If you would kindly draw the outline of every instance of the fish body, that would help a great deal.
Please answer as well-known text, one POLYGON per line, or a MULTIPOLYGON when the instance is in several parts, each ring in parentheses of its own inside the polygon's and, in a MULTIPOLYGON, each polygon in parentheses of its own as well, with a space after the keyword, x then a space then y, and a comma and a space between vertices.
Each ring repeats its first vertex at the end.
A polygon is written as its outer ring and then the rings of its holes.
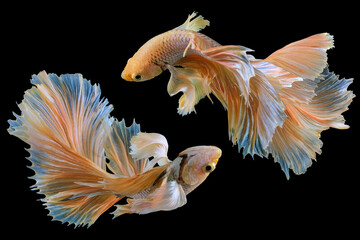
POLYGON ((167 87, 168 93, 172 96, 182 91, 179 101, 178 114, 185 115, 195 111, 195 105, 206 96, 211 100, 211 93, 219 100, 228 113, 228 130, 229 138, 244 155, 267 157, 271 154, 275 161, 279 163, 288 180, 290 168, 296 174, 305 173, 307 168, 311 165, 317 154, 321 153, 322 142, 320 138, 320 132, 329 128, 348 129, 342 113, 347 110, 355 95, 346 89, 352 83, 352 79, 341 79, 329 70, 326 51, 334 46, 333 37, 327 33, 320 33, 289 44, 264 59, 258 59, 249 53, 251 49, 237 45, 221 45, 214 40, 197 32, 209 25, 209 21, 193 13, 188 18, 181 26, 153 38, 142 46, 128 62, 123 71, 122 76, 125 80, 138 82, 152 79, 166 69, 170 70, 171 76, 167 87))
POLYGON ((144 81, 149 80, 157 76, 167 69, 167 67, 173 65, 184 56, 192 54, 200 54, 199 50, 205 50, 212 47, 221 46, 216 41, 201 33, 197 32, 209 24, 209 22, 201 17, 190 24, 190 19, 195 15, 191 15, 188 20, 182 25, 174 29, 158 35, 154 37, 147 42, 135 53, 133 57, 129 59, 127 65, 122 73, 122 77, 128 81, 144 81), (196 45, 198 49, 191 48, 192 43, 196 45))
POLYGON ((130 127, 126 127, 124 120, 118 121, 109 115, 112 109, 107 100, 101 97, 101 91, 99 85, 93 85, 79 74, 66 74, 59 76, 42 72, 33 76, 31 81, 35 86, 25 92, 24 99, 19 105, 21 115, 14 114, 17 119, 8 121, 10 125, 8 132, 29 144, 31 168, 35 173, 31 178, 37 182, 31 187, 44 196, 42 200, 53 219, 79 226, 91 225, 97 220, 99 216, 123 198, 127 198, 127 204, 115 205, 114 217, 127 213, 135 213, 142 214, 165 210, 172 210, 187 204, 186 195, 200 185, 214 169, 221 154, 221 150, 214 146, 199 146, 186 149, 173 161, 169 160, 167 156, 168 143, 165 137, 157 133, 144 133, 140 131, 140 126, 134 122, 130 127))

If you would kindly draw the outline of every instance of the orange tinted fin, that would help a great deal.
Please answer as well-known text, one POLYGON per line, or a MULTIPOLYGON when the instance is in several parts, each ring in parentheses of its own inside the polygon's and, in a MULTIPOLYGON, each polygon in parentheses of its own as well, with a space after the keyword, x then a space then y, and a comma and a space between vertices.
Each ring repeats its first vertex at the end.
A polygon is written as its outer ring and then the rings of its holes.
POLYGON ((167 165, 170 161, 167 156, 168 147, 168 143, 166 139, 163 135, 156 133, 139 133, 131 139, 131 148, 130 146, 132 158, 136 161, 143 159, 148 159, 152 157, 151 164, 148 164, 145 170, 151 169, 156 163, 160 166, 167 165))
POLYGON ((352 92, 347 90, 348 86, 352 83, 353 79, 339 79, 339 77, 325 68, 324 72, 319 77, 319 82, 317 87, 315 90, 315 95, 309 104, 297 107, 298 111, 300 115, 297 117, 293 116, 293 118, 298 120, 299 125, 309 128, 317 126, 327 128, 329 127, 341 129, 346 129, 350 127, 345 124, 345 120, 341 113, 345 112, 355 96, 352 92))
POLYGON ((46 196, 42 199, 54 220, 58 220, 62 222, 67 222, 76 226, 83 225, 91 225, 97 218, 120 198, 109 193, 99 192, 100 196, 96 194, 88 195, 89 191, 93 193, 101 190, 80 184, 78 182, 96 183, 113 176, 105 171, 105 161, 103 150, 104 129, 109 128, 112 120, 108 117, 112 107, 106 99, 100 99, 100 89, 97 85, 93 85, 79 74, 68 74, 59 76, 42 72, 38 75, 34 75, 31 81, 35 86, 31 89, 25 92, 24 99, 20 105, 21 116, 16 115, 16 120, 10 122, 9 133, 18 137, 30 145, 29 151, 30 155, 29 159, 32 164, 30 168, 36 173, 31 178, 37 182, 31 188, 46 196))
POLYGON ((112 192, 118 195, 127 196, 131 196, 139 193, 146 190, 152 186, 156 182, 158 178, 164 174, 169 166, 168 164, 162 166, 153 168, 148 171, 144 173, 140 174, 130 177, 124 177, 108 178, 104 180, 94 184, 80 183, 91 187, 100 188, 104 190, 104 192, 112 192))
POLYGON ((44 205, 50 210, 50 214, 53 218, 53 220, 57 220, 63 223, 75 224, 75 227, 80 226, 91 226, 100 216, 117 202, 122 199, 114 195, 98 195, 90 198, 85 196, 82 197, 58 199, 58 202, 66 201, 66 204, 58 204, 54 202, 47 201, 44 205))
POLYGON ((185 68, 176 68, 169 65, 169 70, 171 73, 171 77, 168 83, 167 89, 170 96, 172 96, 180 92, 184 94, 180 97, 179 102, 178 113, 181 115, 185 115, 195 111, 195 106, 200 100, 206 96, 210 97, 211 89, 207 78, 203 78, 203 72, 198 71, 198 69, 189 67, 190 63, 185 63, 192 60, 192 57, 196 57, 196 55, 191 55, 179 61, 179 64, 184 64, 185 68))
MULTIPOLYGON (((269 146, 268 150, 273 156, 276 162, 280 163, 282 169, 289 179, 289 169, 293 170, 295 174, 303 174, 312 163, 312 159, 316 159, 316 153, 321 154, 322 141, 320 139, 320 133, 330 127, 342 129, 349 128, 344 124, 345 120, 341 114, 348 109, 354 95, 351 91, 347 91, 347 87, 351 84, 352 79, 340 79, 326 68, 316 81, 316 86, 314 89, 314 97, 308 102, 296 101, 296 96, 288 98, 289 94, 281 96, 286 106, 287 117, 282 127, 278 127, 275 132, 272 141, 269 146)), ((315 81, 305 80, 302 82, 296 82, 298 89, 311 89, 313 85, 310 84, 315 81)), ((294 91, 290 94, 301 94, 301 92, 294 91)))
POLYGON ((239 46, 222 46, 202 51, 202 55, 190 55, 177 62, 182 68, 170 69, 172 75, 168 87, 173 86, 169 89, 176 90, 168 93, 173 94, 183 90, 184 94, 180 99, 179 109, 182 110, 182 98, 188 106, 187 109, 193 109, 195 104, 203 97, 210 92, 214 94, 228 111, 228 118, 229 136, 233 143, 238 145, 239 151, 243 148, 243 154, 266 156, 267 152, 265 150, 271 139, 276 127, 282 125, 285 117, 284 106, 279 97, 275 89, 265 77, 263 73, 253 68, 249 59, 247 59, 246 48, 239 46))
POLYGON ((275 65, 271 63, 261 60, 260 60, 255 59, 251 61, 252 66, 262 72, 271 83, 276 89, 279 93, 285 88, 289 88, 293 86, 293 83, 304 80, 300 77, 287 71, 282 68, 275 65))
POLYGON ((313 80, 320 75, 324 69, 327 65, 327 56, 326 51, 334 46, 333 43, 333 37, 327 33, 320 33, 290 44, 278 50, 265 59, 263 60, 274 64, 288 71, 289 72, 301 77, 313 80))
POLYGON ((226 84, 229 90, 234 87, 234 86, 239 89, 241 95, 248 104, 250 92, 251 92, 250 85, 250 79, 256 75, 255 70, 252 65, 250 61, 249 57, 246 53, 253 50, 242 46, 228 45, 226 46, 221 46, 212 48, 202 51, 203 56, 208 59, 216 65, 212 66, 216 69, 216 74, 221 74, 223 78, 217 77, 214 78, 215 82, 227 82, 226 84))

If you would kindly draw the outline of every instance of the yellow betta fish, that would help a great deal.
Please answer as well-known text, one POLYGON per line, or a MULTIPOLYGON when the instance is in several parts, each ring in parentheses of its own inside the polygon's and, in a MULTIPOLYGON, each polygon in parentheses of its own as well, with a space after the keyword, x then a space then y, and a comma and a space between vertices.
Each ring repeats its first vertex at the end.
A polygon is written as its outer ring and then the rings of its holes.
POLYGON ((172 210, 187 204, 186 195, 200 185, 215 168, 218 160, 221 155, 221 150, 213 146, 199 146, 186 149, 172 162, 167 157, 168 144, 165 137, 156 133, 146 133, 140 132, 140 126, 134 122, 130 127, 126 127, 124 120, 120 122, 113 118, 109 117, 112 107, 107 100, 100 97, 101 92, 99 86, 93 85, 79 74, 66 74, 59 77, 54 74, 41 73, 34 75, 31 82, 36 86, 25 92, 24 99, 19 105, 21 116, 14 114, 17 120, 9 120, 9 133, 19 138, 31 146, 28 150, 30 154, 31 168, 36 173, 32 177, 36 182, 31 188, 46 196, 42 200, 53 219, 79 226, 90 225, 94 223, 98 217, 122 198, 127 197, 127 204, 115 205, 114 217, 127 213, 133 213, 144 214, 162 210, 172 210))
POLYGON ((238 146, 238 151, 242 149, 244 156, 248 154, 268 157, 270 153, 276 162, 280 163, 282 169, 289 179, 289 168, 296 174, 304 173, 316 157, 316 153, 321 154, 322 142, 319 138, 322 131, 331 127, 341 129, 347 129, 344 118, 341 114, 346 111, 354 96, 351 91, 347 91, 347 87, 352 83, 352 79, 340 79, 328 70, 326 51, 333 47, 333 37, 326 33, 317 34, 290 44, 275 52, 265 59, 257 59, 248 53, 251 49, 237 45, 231 45, 223 46, 198 31, 209 25, 209 21, 193 13, 188 18, 185 23, 174 29, 154 37, 144 44, 129 60, 122 73, 122 79, 139 82, 152 79, 167 69, 171 72, 171 77, 167 87, 168 92, 171 96, 183 91, 179 101, 178 113, 182 115, 195 111, 194 106, 203 98, 212 94, 220 101, 228 113, 228 131, 230 140, 238 146))

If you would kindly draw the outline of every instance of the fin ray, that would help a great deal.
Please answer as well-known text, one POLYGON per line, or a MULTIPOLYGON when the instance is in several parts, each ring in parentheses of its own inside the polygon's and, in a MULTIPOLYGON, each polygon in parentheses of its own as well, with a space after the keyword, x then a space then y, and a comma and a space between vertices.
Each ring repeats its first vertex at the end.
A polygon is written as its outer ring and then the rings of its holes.
POLYGON ((126 127, 125 120, 120 121, 114 120, 111 129, 109 129, 104 145, 105 153, 108 160, 107 167, 116 175, 124 177, 130 177, 143 172, 147 165, 147 159, 143 159, 135 162, 130 154, 131 139, 135 136, 140 132, 140 125, 134 121, 130 127, 126 127))
POLYGON ((163 135, 156 133, 140 133, 131 139, 130 153, 136 162, 142 159, 147 159, 151 157, 155 157, 151 161, 152 163, 150 169, 152 168, 155 163, 157 163, 161 166, 170 163, 170 162, 167 156, 168 147, 168 143, 166 139, 163 135))
POLYGON ((326 50, 327 50, 333 47, 333 37, 325 32, 321 34, 317 34, 290 44, 276 51, 264 60, 274 64, 292 73, 305 79, 309 79, 313 80, 319 76, 327 65, 327 57, 326 50))
MULTIPOLYGON (((348 107, 355 95, 350 91, 347 91, 347 87, 351 84, 352 79, 343 79, 339 80, 337 76, 326 69, 316 80, 317 84, 314 90, 314 97, 308 102, 294 101, 294 97, 282 96, 282 100, 285 102, 287 117, 282 127, 278 127, 275 132, 272 140, 267 150, 273 155, 276 162, 279 162, 288 179, 289 179, 289 169, 293 170, 295 174, 301 174, 305 172, 308 167, 312 165, 312 159, 316 159, 316 155, 321 153, 322 142, 320 139, 320 133, 330 127, 342 129, 349 128, 344 123, 345 120, 341 114, 348 109, 348 107)), ((306 88, 307 82, 315 82, 310 80, 302 82, 297 82, 300 88, 306 88)))

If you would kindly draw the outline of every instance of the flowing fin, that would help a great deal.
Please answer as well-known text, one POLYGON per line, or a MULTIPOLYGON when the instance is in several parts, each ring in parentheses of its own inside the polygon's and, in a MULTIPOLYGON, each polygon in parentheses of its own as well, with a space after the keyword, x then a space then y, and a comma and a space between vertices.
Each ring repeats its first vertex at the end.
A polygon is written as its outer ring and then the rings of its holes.
POLYGON ((80 226, 86 226, 90 227, 98 218, 102 214, 106 211, 122 198, 113 195, 100 195, 89 198, 84 196, 71 199, 67 199, 65 198, 62 200, 67 202, 63 205, 57 204, 52 203, 54 202, 50 202, 44 203, 51 212, 50 214, 53 218, 53 220, 61 221, 63 223, 75 224, 75 227, 80 226))
POLYGON ((355 95, 346 90, 352 80, 344 79, 340 80, 333 74, 328 72, 326 50, 333 47, 333 37, 325 33, 315 35, 288 45, 274 53, 264 60, 257 60, 247 53, 249 49, 239 46, 220 46, 204 50, 198 47, 194 41, 190 47, 197 50, 198 54, 189 54, 174 64, 183 68, 169 68, 171 76, 168 86, 168 92, 173 95, 181 91, 184 93, 179 100, 179 114, 185 114, 194 111, 194 107, 200 99, 212 93, 218 98, 228 112, 229 136, 233 143, 238 144, 239 152, 243 147, 243 154, 266 156, 271 152, 274 157, 275 161, 279 163, 288 178, 290 168, 297 174, 305 172, 321 149, 322 143, 319 139, 321 131, 331 127, 343 129, 348 128, 341 113, 345 111, 355 95))
POLYGON ((168 147, 168 143, 166 139, 163 135, 156 133, 140 133, 131 139, 131 148, 130 146, 131 151, 130 153, 136 161, 143 159, 148 159, 153 156, 154 158, 146 169, 151 169, 157 162, 161 166, 165 165, 170 163, 170 162, 167 156, 168 147))
POLYGON ((319 81, 319 79, 312 80, 304 79, 289 72, 271 63, 262 60, 252 61, 253 66, 264 74, 265 76, 274 87, 278 93, 281 99, 285 99, 290 100, 296 103, 300 103, 307 104, 312 100, 315 95, 315 89, 319 81))
POLYGON ((316 158, 316 153, 321 154, 322 141, 318 138, 320 137, 320 132, 316 130, 311 129, 307 129, 298 125, 289 117, 284 123, 282 127, 278 127, 268 148, 268 150, 272 155, 275 161, 280 163, 281 168, 284 172, 288 180, 290 178, 289 169, 292 169, 296 174, 300 174, 305 172, 307 168, 311 166, 312 160, 316 158))
POLYGON ((195 106, 200 100, 206 96, 211 100, 210 96, 211 90, 208 81, 204 81, 202 76, 196 69, 186 68, 177 68, 170 66, 167 67, 171 73, 171 77, 168 83, 167 90, 171 97, 181 91, 184 94, 180 97, 179 102, 178 113, 184 116, 185 115, 195 111, 195 106))
MULTIPOLYGON (((339 80, 337 76, 329 72, 326 68, 316 81, 318 82, 314 92, 314 97, 308 102, 294 101, 295 97, 289 98, 288 95, 283 95, 282 98, 286 106, 286 112, 289 117, 285 121, 282 127, 278 127, 275 132, 272 140, 267 151, 271 152, 276 162, 279 162, 288 179, 289 179, 289 169, 293 170, 295 174, 301 174, 305 172, 308 167, 312 165, 312 159, 316 159, 316 153, 321 154, 322 141, 320 139, 320 133, 330 127, 342 129, 349 128, 344 123, 345 120, 341 114, 348 109, 348 107, 355 95, 350 91, 347 91, 347 87, 351 84, 352 79, 343 79, 339 80)), ((306 80, 303 82, 297 82, 299 89, 306 89, 310 82, 314 82, 310 80, 306 80)), ((301 94, 301 92, 292 91, 293 94, 301 94)))
POLYGON ((200 15, 196 17, 197 13, 195 12, 192 13, 192 14, 188 16, 187 20, 181 25, 174 29, 177 29, 190 30, 198 32, 211 24, 210 23, 208 20, 206 20, 200 15))
POLYGON ((319 82, 317 87, 315 90, 315 95, 309 104, 299 106, 295 105, 298 109, 298 116, 293 115, 294 120, 296 118, 299 125, 307 128, 315 127, 322 128, 327 128, 329 127, 341 129, 346 129, 350 127, 345 124, 345 120, 341 113, 345 112, 355 96, 351 91, 347 91, 348 86, 352 83, 353 79, 340 79, 333 73, 328 71, 328 68, 325 68, 323 73, 319 77, 319 82))
POLYGON ((229 136, 233 143, 238 145, 239 151, 243 148, 243 154, 267 156, 267 153, 265 149, 268 145, 277 126, 281 126, 286 116, 284 112, 284 106, 274 88, 261 72, 252 67, 249 59, 247 59, 246 52, 249 49, 239 46, 223 46, 201 51, 202 55, 190 55, 180 60, 176 63, 184 67, 172 71, 172 75, 168 86, 168 90, 176 90, 168 93, 172 94, 182 90, 184 94, 180 99, 180 104, 182 99, 186 100, 191 97, 187 102, 187 109, 193 109, 196 103, 207 94, 212 93, 219 99, 228 112, 228 116, 229 136))
POLYGON ((313 80, 319 76, 327 65, 327 56, 326 51, 334 46, 333 43, 333 37, 327 33, 320 33, 322 34, 317 34, 296 42, 294 42, 278 50, 272 54, 264 60, 274 64, 292 73, 305 79, 313 80))
POLYGON ((140 127, 135 122, 127 128, 124 121, 119 122, 108 116, 112 108, 106 99, 100 99, 100 89, 97 85, 93 85, 79 74, 67 74, 59 76, 42 72, 38 75, 33 77, 32 82, 36 86, 25 92, 24 100, 19 105, 21 116, 14 114, 17 120, 9 120, 9 133, 20 138, 31 146, 29 150, 31 166, 35 173, 32 177, 36 182, 31 188, 46 196, 42 200, 53 218, 64 223, 74 224, 75 227, 93 224, 99 216, 124 196, 130 196, 138 194, 151 188, 166 174, 169 164, 154 168, 152 163, 146 158, 133 160, 129 152, 131 139, 140 132, 140 127), (106 172, 106 164, 110 170, 115 174, 106 172), (110 162, 105 162, 105 152, 110 162))
POLYGON ((137 174, 131 177, 125 177, 107 178, 97 182, 98 183, 93 183, 79 182, 79 184, 90 187, 94 189, 102 189, 103 192, 110 192, 115 193, 119 196, 132 196, 141 192, 145 191, 154 185, 155 182, 158 181, 159 177, 163 176, 170 164, 167 164, 162 166, 153 168, 141 174, 137 174))
MULTIPOLYGON (((220 73, 224 75, 222 81, 228 81, 230 86, 240 89, 240 94, 245 100, 247 105, 249 101, 250 87, 250 79, 255 76, 255 71, 251 63, 249 58, 246 53, 253 50, 242 46, 238 46, 228 45, 226 46, 221 46, 212 48, 202 51, 204 57, 208 59, 212 62, 216 63, 215 68, 217 68, 217 72, 213 74, 218 74, 220 73)), ((215 78, 215 81, 220 79, 220 77, 215 78)))
POLYGON ((303 81, 303 78, 302 78, 287 71, 282 68, 275 65, 271 63, 261 60, 252 60, 251 62, 252 66, 262 72, 269 80, 272 84, 277 90, 278 92, 282 92, 283 88, 288 88, 292 87, 295 82, 299 81, 303 81))
POLYGON ((126 127, 124 120, 120 122, 115 120, 112 126, 112 131, 108 132, 108 137, 105 146, 106 154, 109 160, 108 166, 111 171, 116 174, 97 182, 76 182, 76 184, 88 187, 90 189, 86 192, 86 196, 90 196, 107 193, 113 193, 117 196, 131 196, 147 190, 166 172, 170 162, 167 158, 163 157, 163 152, 158 151, 161 146, 155 146, 158 139, 153 136, 161 136, 163 141, 166 138, 161 135, 153 133, 154 134, 141 133, 139 125, 134 122, 131 127, 126 127), (138 140, 144 138, 144 136, 150 136, 146 143, 139 147, 143 147, 133 159, 131 152, 134 147, 132 142, 135 141, 139 146, 142 142, 138 140), (157 167, 153 168, 155 164, 153 164, 161 159, 162 161, 161 167, 157 167), (150 161, 148 158, 153 155, 159 157, 159 159, 150 161), (152 144, 145 145, 151 140, 152 144), (149 154, 145 153, 150 150, 149 154))
POLYGON ((136 175, 136 174, 144 172, 148 164, 148 159, 142 159, 135 162, 130 154, 130 142, 133 137, 137 135, 140 131, 140 125, 135 123, 135 119, 131 127, 126 127, 124 119, 119 123, 116 119, 112 125, 104 144, 105 154, 106 152, 106 157, 109 161, 106 166, 116 175, 124 177, 131 177, 136 175))

